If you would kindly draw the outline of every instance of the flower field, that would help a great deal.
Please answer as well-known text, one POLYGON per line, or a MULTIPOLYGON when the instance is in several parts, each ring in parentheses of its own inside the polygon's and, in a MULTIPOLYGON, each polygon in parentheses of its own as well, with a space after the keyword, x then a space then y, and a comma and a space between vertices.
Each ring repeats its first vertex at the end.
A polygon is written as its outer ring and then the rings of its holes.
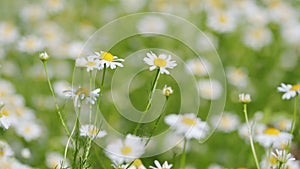
POLYGON ((58 0, 4 1, 0 4, 0 169, 72 169, 242 169, 300 169, 300 115, 299 106, 300 84, 300 1, 294 0, 106 0, 72 1, 58 0))

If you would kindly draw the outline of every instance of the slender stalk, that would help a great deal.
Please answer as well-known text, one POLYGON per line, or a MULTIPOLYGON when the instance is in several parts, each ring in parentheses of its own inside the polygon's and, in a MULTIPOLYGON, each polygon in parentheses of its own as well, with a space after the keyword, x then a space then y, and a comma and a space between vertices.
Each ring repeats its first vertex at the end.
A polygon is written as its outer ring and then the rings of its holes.
POLYGON ((299 98, 297 94, 295 99, 294 106, 293 117, 292 126, 290 132, 290 134, 294 134, 293 133, 295 129, 296 122, 297 118, 298 102, 299 98))
POLYGON ((135 135, 136 135, 141 126, 141 123, 148 111, 149 111, 153 97, 154 91, 155 93, 155 89, 157 85, 157 83, 160 75, 160 71, 158 68, 153 82, 151 88, 148 101, 146 108, 144 111, 143 113, 142 111, 142 115, 133 133, 135 135))
POLYGON ((247 105, 245 102, 243 105, 243 109, 245 117, 246 122, 248 129, 249 138, 251 147, 252 153, 253 154, 257 169, 260 169, 260 167, 256 153, 253 141, 252 134, 252 130, 249 124, 247 112, 247 105))
POLYGON ((104 85, 105 78, 106 70, 107 66, 106 68, 106 64, 104 64, 103 72, 102 77, 101 83, 101 87, 100 87, 101 89, 101 91, 104 85))
POLYGON ((180 161, 180 169, 185 169, 186 154, 186 148, 187 140, 188 139, 184 138, 184 145, 183 150, 180 161))
POLYGON ((145 144, 145 146, 147 146, 151 139, 154 133, 154 132, 158 126, 159 123, 161 118, 164 116, 165 112, 166 104, 167 106, 168 96, 167 99, 163 106, 162 112, 155 122, 155 123, 150 133, 150 135, 145 144))
MULTIPOLYGON (((48 72, 46 61, 42 61, 43 63, 44 68, 47 80, 52 96, 54 100, 55 108, 56 106, 57 113, 60 119, 60 121, 63 126, 65 131, 70 138, 71 134, 66 124, 59 107, 57 101, 52 85, 50 79, 48 72)), ((74 142, 73 139, 72 142, 74 142)))

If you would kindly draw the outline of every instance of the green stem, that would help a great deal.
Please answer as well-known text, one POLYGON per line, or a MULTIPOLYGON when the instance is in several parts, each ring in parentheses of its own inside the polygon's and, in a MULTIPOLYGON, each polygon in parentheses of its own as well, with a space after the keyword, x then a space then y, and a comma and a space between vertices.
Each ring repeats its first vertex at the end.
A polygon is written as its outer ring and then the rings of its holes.
POLYGON ((133 133, 135 135, 136 135, 141 126, 142 123, 141 123, 148 111, 149 111, 151 104, 153 96, 153 95, 155 91, 154 89, 156 88, 160 73, 160 71, 158 68, 153 82, 151 88, 149 97, 148 102, 146 108, 144 112, 142 112, 142 114, 141 118, 140 118, 138 123, 133 133))
POLYGON ((100 89, 101 87, 101 91, 104 85, 105 78, 106 70, 106 64, 104 64, 103 72, 102 76, 101 85, 100 89))
POLYGON ((252 153, 253 154, 257 169, 260 169, 260 167, 257 157, 253 141, 252 132, 252 130, 248 120, 247 109, 247 104, 245 104, 247 103, 243 104, 243 109, 245 117, 246 122, 248 129, 249 138, 251 147, 252 153))
MULTIPOLYGON (((47 80, 52 96, 54 100, 55 108, 56 106, 57 113, 60 119, 62 126, 63 124, 64 129, 68 136, 69 138, 71 135, 71 134, 66 124, 59 107, 57 101, 52 85, 50 79, 48 72, 46 61, 43 61, 43 64, 47 80)), ((72 140, 71 138, 72 142, 74 142, 73 139, 72 140)))
POLYGON ((184 138, 184 145, 183 150, 180 161, 180 169, 185 169, 186 154, 186 148, 187 140, 188 139, 184 138))
POLYGON ((298 103, 299 98, 297 94, 296 96, 294 104, 294 107, 293 118, 291 130, 290 129, 290 134, 294 134, 293 133, 295 129, 297 115, 298 103))
POLYGON ((162 111, 162 112, 155 122, 155 123, 150 133, 150 135, 145 144, 145 146, 147 146, 151 139, 154 133, 154 132, 158 126, 159 123, 161 118, 164 116, 165 112, 166 104, 167 106, 168 96, 167 99, 163 106, 162 111))

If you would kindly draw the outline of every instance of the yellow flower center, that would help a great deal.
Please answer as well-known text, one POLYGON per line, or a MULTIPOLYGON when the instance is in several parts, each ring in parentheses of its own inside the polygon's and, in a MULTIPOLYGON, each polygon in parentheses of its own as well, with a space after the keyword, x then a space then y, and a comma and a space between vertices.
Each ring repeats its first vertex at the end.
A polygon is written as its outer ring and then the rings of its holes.
POLYGON ((0 150, 0 157, 3 156, 4 156, 4 151, 2 150, 0 150))
POLYGON ((132 152, 132 151, 131 147, 125 146, 121 149, 121 153, 124 155, 126 155, 132 152))
POLYGON ((4 163, 4 164, 0 166, 3 167, 3 169, 12 169, 12 164, 11 164, 7 162, 8 163, 4 163))
POLYGON ((166 60, 159 58, 155 58, 154 60, 154 64, 159 67, 163 67, 166 66, 167 63, 166 60))
POLYGON ((23 115, 25 110, 22 108, 17 108, 16 111, 17 116, 22 116, 23 115))
POLYGON ((27 133, 30 133, 31 132, 31 128, 27 126, 27 128, 26 126, 24 131, 27 133))
POLYGON ((266 129, 265 129, 263 133, 269 135, 279 135, 280 133, 280 131, 278 129, 274 128, 268 128, 266 129))
POLYGON ((230 118, 225 116, 225 118, 224 116, 221 120, 220 127, 224 128, 228 128, 231 124, 231 119, 230 118))
POLYGON ((92 129, 89 129, 89 134, 92 135, 97 135, 98 133, 98 129, 96 128, 92 129))
POLYGON ((6 109, 2 109, 0 113, 0 117, 4 116, 8 116, 9 114, 9 113, 6 109))
POLYGON ((88 61, 87 64, 89 66, 95 66, 96 64, 96 62, 92 61, 88 61))
POLYGON ((26 45, 29 49, 31 49, 35 47, 36 43, 33 39, 28 39, 26 45))
POLYGON ((101 55, 101 59, 112 62, 114 60, 114 56, 112 54, 107 52, 103 52, 101 55))
POLYGON ((222 23, 226 23, 227 21, 227 19, 225 15, 223 14, 219 16, 219 21, 222 23))
POLYGON ((88 95, 89 94, 89 90, 88 89, 84 87, 80 87, 80 89, 79 87, 75 93, 76 95, 85 94, 83 95, 88 95))
POLYGON ((181 121, 183 123, 191 126, 196 125, 196 120, 191 118, 183 117, 181 121))
POLYGON ((258 29, 254 31, 253 34, 255 38, 260 39, 262 36, 262 30, 260 29, 258 29))
POLYGON ((142 166, 142 161, 140 159, 136 159, 133 163, 132 165, 136 167, 142 166))
POLYGON ((7 25, 4 30, 4 32, 6 35, 11 33, 13 28, 11 25, 7 25))
POLYGON ((300 90, 300 85, 298 83, 297 85, 293 85, 291 89, 292 91, 296 91, 300 90))
POLYGON ((277 163, 277 159, 273 156, 272 155, 269 159, 269 163, 272 165, 276 165, 277 163))

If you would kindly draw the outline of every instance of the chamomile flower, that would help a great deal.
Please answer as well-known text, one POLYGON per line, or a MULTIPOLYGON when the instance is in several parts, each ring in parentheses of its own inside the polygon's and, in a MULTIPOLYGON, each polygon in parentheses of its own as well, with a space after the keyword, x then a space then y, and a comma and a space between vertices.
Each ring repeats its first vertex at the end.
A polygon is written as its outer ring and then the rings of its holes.
POLYGON ((7 143, 1 140, 0 141, 0 159, 5 157, 9 157, 14 155, 14 153, 10 147, 7 143))
POLYGON ((22 52, 33 53, 39 51, 41 51, 45 46, 45 45, 44 41, 40 38, 36 36, 32 35, 31 35, 24 37, 19 41, 18 46, 18 50, 20 50, 22 52))
POLYGON ((165 85, 162 91, 163 95, 166 95, 164 96, 168 97, 173 94, 173 89, 169 86, 165 85))
POLYGON ((157 68, 158 68, 161 74, 170 74, 170 72, 166 69, 173 69, 176 65, 177 67, 176 61, 171 60, 171 55, 163 54, 159 54, 159 56, 158 56, 154 53, 151 51, 147 53, 147 57, 143 58, 144 62, 150 66, 149 70, 152 71, 157 68))
POLYGON ((272 156, 274 156, 277 160, 278 161, 284 164, 288 162, 289 161, 294 161, 295 159, 291 154, 286 152, 286 150, 275 149, 275 152, 272 152, 272 156))
POLYGON ((1 125, 4 129, 8 129, 9 128, 11 124, 11 119, 7 116, 9 116, 9 112, 6 108, 2 108, 0 105, 0 127, 1 125))
POLYGON ((187 139, 195 138, 196 139, 200 139, 205 137, 209 129, 209 127, 207 123, 203 121, 194 114, 192 113, 188 113, 190 114, 182 114, 184 115, 178 114, 180 115, 175 114, 171 114, 165 117, 165 123, 166 123, 172 127, 175 131, 176 133, 184 135, 187 139))
POLYGON ((73 89, 64 91, 66 97, 69 97, 74 98, 74 107, 79 107, 81 106, 81 102, 84 100, 87 102, 85 103, 95 104, 96 101, 98 96, 99 96, 100 88, 95 89, 91 91, 88 89, 84 87, 80 87, 77 89, 73 89))
POLYGON ((249 81, 247 72, 248 71, 244 68, 228 67, 226 70, 226 75, 229 83, 239 88, 243 88, 246 87, 249 81))
POLYGON ((272 127, 268 127, 270 128, 266 128, 255 136, 254 139, 257 142, 266 148, 272 147, 277 148, 283 148, 288 145, 291 141, 293 137, 290 133, 284 132, 272 127))
POLYGON ((60 11, 64 8, 64 1, 62 0, 46 0, 45 5, 50 12, 55 13, 56 13, 60 11))
POLYGON ((54 152, 49 152, 48 154, 47 152, 46 159, 46 163, 47 167, 52 168, 63 168, 61 167, 65 168, 68 167, 69 164, 68 161, 64 161, 63 162, 64 158, 61 154, 54 152))
POLYGON ((120 164, 122 165, 118 164, 113 164, 112 166, 116 169, 146 169, 146 167, 145 167, 140 159, 137 159, 133 161, 131 165, 131 163, 127 164, 120 164))
POLYGON ((124 61, 124 59, 120 59, 116 56, 114 56, 110 53, 108 52, 100 51, 100 54, 99 52, 95 52, 96 56, 100 59, 100 62, 101 68, 108 67, 106 68, 110 67, 111 69, 115 69, 117 67, 123 67, 123 65, 124 64, 120 63, 124 61))
POLYGON ((277 164, 277 159, 273 156, 269 154, 271 153, 268 153, 263 156, 260 164, 261 168, 265 169, 266 168, 271 169, 276 168, 277 164))
POLYGON ((286 169, 300 169, 300 161, 298 160, 290 160, 286 163, 285 167, 286 165, 286 169))
POLYGON ((214 12, 208 15, 207 23, 208 27, 209 27, 216 31, 220 33, 231 32, 235 29, 237 25, 236 20, 237 20, 236 16, 232 13, 228 11, 217 11, 219 12, 214 12))
POLYGON ((118 139, 111 143, 106 147, 106 154, 113 162, 117 164, 121 164, 124 162, 129 162, 140 157, 144 152, 144 143, 143 143, 141 138, 130 134, 128 134, 125 139, 125 140, 118 139))
POLYGON ((198 58, 194 59, 191 59, 186 62, 186 68, 188 71, 190 73, 194 75, 201 76, 205 76, 212 72, 212 65, 204 58, 198 58))
POLYGON ((263 26, 255 26, 247 29, 244 35, 243 40, 244 44, 249 47, 255 50, 259 50, 263 47, 271 43, 272 39, 272 35, 271 31, 267 28, 263 26))
POLYGON ((274 126, 282 131, 290 131, 292 126, 292 120, 284 117, 279 117, 278 120, 275 121, 274 126))
POLYGON ((137 25, 137 30, 142 34, 147 34, 145 35, 149 36, 149 34, 153 33, 157 34, 158 33, 162 33, 166 32, 167 28, 167 24, 166 23, 161 17, 155 16, 146 16, 139 21, 137 25))
POLYGON ((6 44, 14 42, 18 37, 19 35, 17 28, 13 25, 9 23, 5 22, 1 22, 0 25, 0 44, 6 44))
POLYGON ((80 136, 86 136, 92 138, 92 139, 104 137, 107 133, 105 132, 107 131, 101 130, 95 126, 93 125, 89 125, 89 124, 87 125, 81 125, 80 130, 80 136))
POLYGON ((26 6, 21 10, 20 15, 21 19, 26 22, 31 22, 43 20, 46 16, 46 10, 41 6, 37 4, 31 4, 26 6))
POLYGON ((16 125, 15 124, 16 133, 20 136, 24 138, 27 142, 38 138, 42 135, 42 131, 41 126, 39 126, 36 122, 32 121, 23 121, 16 125))
POLYGON ((172 164, 168 164, 168 163, 166 160, 162 165, 158 162, 160 161, 155 160, 154 162, 155 166, 156 167, 150 166, 151 169, 171 169, 173 165, 172 164))
POLYGON ((85 67, 87 68, 87 72, 89 72, 95 69, 96 69, 100 70, 103 66, 101 64, 100 60, 92 56, 88 56, 86 59, 86 62, 85 67))
POLYGON ((279 92, 283 92, 284 93, 282 97, 282 99, 284 99, 288 100, 296 96, 298 92, 299 95, 300 93, 300 86, 299 84, 295 85, 288 84, 282 83, 281 82, 281 86, 277 87, 277 89, 279 92))
POLYGON ((239 102, 244 103, 250 103, 251 101, 251 95, 249 94, 248 94, 243 93, 239 94, 239 102))
POLYGON ((217 129, 217 130, 228 133, 233 131, 237 129, 237 128, 240 123, 239 117, 233 113, 225 112, 221 115, 216 115, 212 116, 212 119, 211 124, 218 128, 217 129))
POLYGON ((208 80, 201 80, 198 82, 198 86, 199 94, 202 98, 209 100, 215 100, 219 98, 222 94, 223 90, 222 86, 219 81, 212 79, 208 80))

